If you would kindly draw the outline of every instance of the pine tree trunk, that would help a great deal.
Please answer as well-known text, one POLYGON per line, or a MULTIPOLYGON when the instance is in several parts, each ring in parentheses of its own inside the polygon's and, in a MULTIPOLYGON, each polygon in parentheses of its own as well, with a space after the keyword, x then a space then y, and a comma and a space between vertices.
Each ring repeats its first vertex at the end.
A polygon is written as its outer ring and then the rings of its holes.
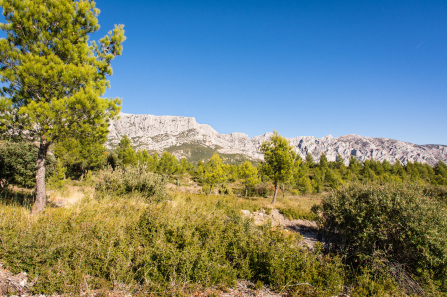
POLYGON ((277 191, 278 185, 276 181, 275 183, 275 189, 274 196, 272 202, 273 205, 276 201, 277 191))
POLYGON ((38 152, 38 158, 36 164, 37 171, 36 176, 36 199, 34 205, 32 209, 32 214, 37 214, 43 211, 46 205, 46 200, 45 177, 45 164, 49 143, 46 141, 41 139, 40 146, 38 152))
POLYGON ((285 196, 285 186, 286 185, 282 184, 282 193, 283 191, 282 195, 283 193, 283 199, 285 196))
POLYGON ((212 187, 213 188, 211 184, 210 189, 209 195, 211 195, 212 191, 212 187))
POLYGON ((246 185, 245 192, 245 197, 249 196, 248 195, 248 188, 246 185))

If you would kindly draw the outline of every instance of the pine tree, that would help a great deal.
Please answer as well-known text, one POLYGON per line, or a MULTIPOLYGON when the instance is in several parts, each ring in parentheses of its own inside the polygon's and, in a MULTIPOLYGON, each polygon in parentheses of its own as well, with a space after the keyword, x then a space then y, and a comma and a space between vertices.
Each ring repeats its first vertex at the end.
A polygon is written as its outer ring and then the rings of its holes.
POLYGON ((325 153, 322 153, 319 160, 319 164, 320 168, 327 168, 328 166, 328 162, 327 157, 325 153))
POLYGON ((244 183, 245 189, 245 197, 247 197, 249 187, 252 187, 259 183, 258 171, 256 167, 253 166, 251 162, 247 161, 246 161, 239 166, 239 176, 242 180, 243 185, 244 183))
POLYGON ((266 174, 271 178, 274 184, 275 188, 274 196, 272 202, 272 203, 276 203, 277 189, 279 183, 283 183, 292 176, 293 171, 293 167, 294 161, 296 157, 296 153, 294 149, 286 138, 282 137, 278 132, 274 131, 273 135, 270 140, 262 143, 261 147, 261 151, 264 153, 265 169, 266 174))
POLYGON ((81 0, 0 0, 5 22, 0 27, 6 34, 6 38, 0 39, 0 75, 3 86, 0 101, 0 129, 13 137, 21 137, 38 144, 39 149, 37 162, 36 185, 36 200, 32 212, 37 213, 42 211, 46 204, 45 179, 45 162, 50 145, 68 137, 102 137, 107 134, 108 120, 118 113, 120 100, 101 98, 108 86, 107 76, 112 74, 111 61, 122 52, 122 43, 125 39, 123 25, 117 26, 97 43, 88 41, 89 35, 100 29, 97 18, 99 13, 93 1, 81 0))
POLYGON ((116 150, 117 156, 118 156, 119 164, 124 167, 130 165, 136 165, 138 161, 137 159, 137 155, 135 151, 132 147, 131 145, 131 141, 125 134, 120 140, 120 141, 116 150))
POLYGON ((216 151, 210 159, 209 159, 204 168, 204 178, 207 185, 209 185, 210 189, 209 195, 211 195, 213 187, 222 183, 226 181, 226 176, 224 170, 224 159, 220 157, 218 153, 216 151))
POLYGON ((313 157, 311 153, 307 153, 305 160, 305 163, 306 161, 308 167, 311 168, 313 168, 315 165, 313 157))
POLYGON ((82 139, 68 138, 55 144, 53 150, 54 154, 62 166, 66 168, 69 175, 76 178, 83 177, 86 171, 101 168, 106 162, 105 149, 101 141, 97 141, 94 139, 82 139))
POLYGON ((175 156, 165 151, 160 159, 158 166, 158 172, 164 175, 172 175, 177 172, 178 168, 178 161, 175 156))

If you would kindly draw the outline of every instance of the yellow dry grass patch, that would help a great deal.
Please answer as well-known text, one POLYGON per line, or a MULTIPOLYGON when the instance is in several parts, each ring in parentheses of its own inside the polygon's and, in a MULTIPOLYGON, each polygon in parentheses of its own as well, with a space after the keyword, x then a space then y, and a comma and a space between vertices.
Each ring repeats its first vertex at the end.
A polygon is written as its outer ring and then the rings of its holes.
POLYGON ((47 196, 48 202, 54 205, 66 207, 71 206, 82 200, 86 196, 92 197, 94 193, 94 187, 67 185, 60 189, 51 189, 47 191, 47 196))

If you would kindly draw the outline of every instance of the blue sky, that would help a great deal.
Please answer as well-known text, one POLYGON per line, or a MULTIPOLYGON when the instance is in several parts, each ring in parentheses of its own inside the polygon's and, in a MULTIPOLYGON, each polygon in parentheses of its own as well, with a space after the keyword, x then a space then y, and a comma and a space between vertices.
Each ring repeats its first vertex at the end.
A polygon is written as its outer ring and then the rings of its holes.
POLYGON ((95 40, 117 24, 124 24, 127 38, 122 56, 113 61, 114 75, 110 77, 111 87, 105 95, 123 98, 122 111, 126 113, 189 116, 195 117, 199 123, 209 124, 220 133, 243 132, 253 137, 276 129, 285 137, 358 134, 363 136, 391 138, 421 144, 447 144, 447 1, 346 1, 230 0, 146 1, 96 0, 97 7, 101 10, 100 20, 101 30, 94 36, 95 40))

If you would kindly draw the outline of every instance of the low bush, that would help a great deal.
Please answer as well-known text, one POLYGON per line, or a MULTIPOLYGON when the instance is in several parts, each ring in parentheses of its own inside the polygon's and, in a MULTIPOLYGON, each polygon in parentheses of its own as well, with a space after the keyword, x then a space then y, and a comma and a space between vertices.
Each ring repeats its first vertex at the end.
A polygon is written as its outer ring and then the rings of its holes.
POLYGON ((300 220, 298 219, 307 220, 315 220, 317 217, 315 213, 304 210, 299 208, 289 207, 281 207, 283 208, 279 208, 280 213, 290 220, 300 220))
POLYGON ((31 188, 35 187, 36 163, 38 150, 36 146, 31 143, 25 142, 19 142, 17 143, 7 142, 3 148, 0 148, 0 186, 6 187, 9 184, 15 184, 27 188, 31 188))
MULTIPOLYGON (((38 148, 32 143, 24 141, 18 142, 7 142, 0 146, 0 187, 6 188, 10 184, 17 185, 17 186, 30 189, 35 187, 35 177, 37 170, 36 165, 38 154, 38 148)), ((54 171, 55 160, 53 156, 48 155, 46 161, 46 177, 51 177, 54 171)))
POLYGON ((445 206, 447 206, 447 186, 426 185, 423 189, 423 193, 427 196, 435 199, 445 206))
POLYGON ((344 274, 340 259, 322 255, 319 251, 311 252, 299 244, 299 236, 278 230, 272 230, 270 226, 256 227, 251 220, 242 218, 240 211, 221 199, 209 201, 196 196, 174 197, 175 200, 149 204, 135 196, 128 199, 88 199, 71 208, 50 208, 40 215, 30 216, 29 211, 18 207, 0 206, 0 233, 3 239, 0 254, 3 264, 15 273, 26 271, 31 279, 38 278, 33 292, 50 294, 55 292, 78 295, 88 290, 109 289, 123 285, 136 288, 142 292, 158 292, 157 295, 169 295, 173 288, 181 289, 193 285, 200 288, 221 285, 232 285, 239 279, 251 279, 281 290, 288 290, 298 284, 309 284, 309 296, 332 296, 342 293, 344 274))
POLYGON ((322 201, 322 224, 323 236, 329 250, 343 254, 350 265, 359 266, 365 258, 380 255, 381 261, 402 267, 406 274, 429 282, 434 281, 441 289, 447 283, 447 216, 445 210, 437 200, 425 194, 423 187, 410 185, 401 186, 368 184, 369 185, 355 184, 334 192, 322 201))
POLYGON ((154 286, 167 283, 183 284, 190 281, 206 286, 218 284, 231 285, 239 278, 259 280, 277 289, 295 283, 310 282, 321 295, 340 293, 343 280, 342 267, 339 260, 321 256, 321 253, 311 253, 298 246, 299 237, 274 230, 267 226, 260 229, 254 226, 250 220, 242 218, 239 212, 221 200, 214 203, 201 204, 176 201, 175 206, 170 203, 165 203, 157 208, 151 208, 141 218, 138 228, 143 240, 140 256, 135 263, 134 269, 137 278, 147 285, 154 286))
POLYGON ((161 175, 149 171, 143 166, 129 166, 121 168, 117 167, 114 171, 110 166, 99 172, 99 178, 95 186, 95 189, 100 196, 104 196, 104 194, 122 196, 127 194, 136 193, 140 195, 149 201, 158 202, 162 201, 167 198, 166 186, 166 182, 161 175))

